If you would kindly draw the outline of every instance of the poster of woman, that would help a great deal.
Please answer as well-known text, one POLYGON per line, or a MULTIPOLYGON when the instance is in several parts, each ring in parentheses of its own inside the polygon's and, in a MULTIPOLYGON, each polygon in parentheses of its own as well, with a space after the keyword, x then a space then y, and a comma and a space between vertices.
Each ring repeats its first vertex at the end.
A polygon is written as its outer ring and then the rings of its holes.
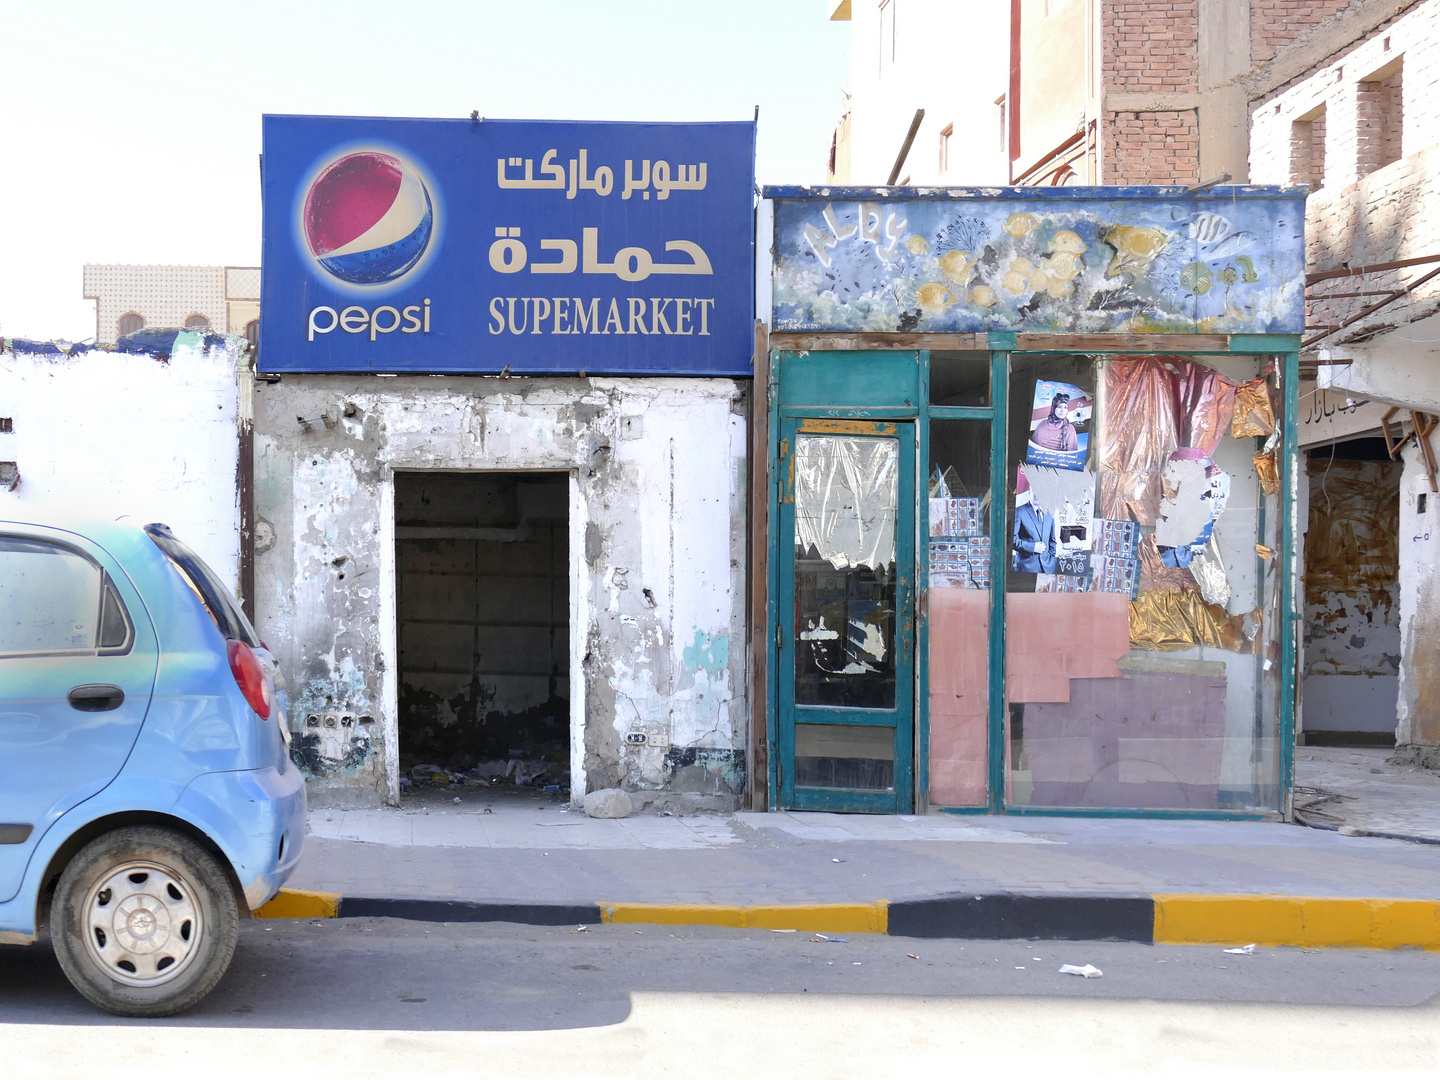
POLYGON ((1037 380, 1033 401, 1030 432, 1025 461, 1030 464, 1077 471, 1084 470, 1088 445, 1088 425, 1093 409, 1093 399, 1076 385, 1050 380, 1037 380))

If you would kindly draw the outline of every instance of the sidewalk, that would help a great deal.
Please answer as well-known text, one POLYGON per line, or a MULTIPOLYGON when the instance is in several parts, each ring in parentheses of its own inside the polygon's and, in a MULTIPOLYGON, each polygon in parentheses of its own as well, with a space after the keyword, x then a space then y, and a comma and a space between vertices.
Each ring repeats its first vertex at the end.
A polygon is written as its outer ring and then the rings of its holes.
POLYGON ((422 792, 398 810, 314 810, 304 856, 289 888, 340 894, 342 914, 393 914, 445 920, 492 919, 527 922, 637 921, 753 925, 803 922, 799 929, 876 930, 948 936, 1086 936, 1152 940, 1269 940, 1273 944, 1383 944, 1440 947, 1440 847, 1275 823, 943 815, 889 817, 790 812, 592 820, 549 801, 481 790, 453 803, 449 792, 422 792))

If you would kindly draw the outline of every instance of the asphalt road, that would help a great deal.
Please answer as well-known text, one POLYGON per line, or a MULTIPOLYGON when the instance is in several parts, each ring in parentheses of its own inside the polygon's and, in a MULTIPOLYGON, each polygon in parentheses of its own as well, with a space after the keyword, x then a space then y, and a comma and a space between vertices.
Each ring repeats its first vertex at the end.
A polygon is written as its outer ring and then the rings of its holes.
POLYGON ((1440 953, 1258 949, 1254 955, 1227 954, 1219 947, 1149 946, 1108 942, 943 941, 849 935, 845 942, 820 941, 815 934, 619 926, 544 928, 494 924, 446 925, 383 919, 246 922, 234 964, 219 989, 191 1013, 165 1021, 127 1021, 96 1011, 70 989, 47 946, 0 948, 0 1076, 139 1076, 170 1060, 206 1065, 207 1075, 252 1075, 258 1061, 319 1076, 478 1075, 568 1076, 731 1076, 748 1071, 834 1076, 891 1075, 896 1063, 1024 1062, 1078 1075, 1220 1066, 1249 1070, 1296 1068, 1440 1069, 1440 953), (1061 963, 1093 964, 1105 973, 1095 980, 1057 973, 1061 963))

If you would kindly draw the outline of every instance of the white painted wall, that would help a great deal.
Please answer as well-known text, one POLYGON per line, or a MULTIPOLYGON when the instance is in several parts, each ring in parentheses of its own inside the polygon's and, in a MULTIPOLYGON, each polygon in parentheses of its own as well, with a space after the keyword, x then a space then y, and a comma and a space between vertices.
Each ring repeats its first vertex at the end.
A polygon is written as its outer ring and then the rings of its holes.
POLYGON ((1006 183, 1009 161, 1001 143, 999 111, 994 102, 1009 89, 1009 4, 991 0, 955 3, 950 0, 893 0, 883 8, 872 0, 856 0, 851 7, 851 184, 884 185, 918 107, 927 111, 898 179, 909 177, 912 185, 970 185, 1006 183), (939 166, 940 131, 952 125, 949 170, 942 172, 939 166), (894 57, 881 58, 882 24, 886 19, 894 22, 894 57))
POLYGON ((199 334, 182 334, 168 363, 151 356, 92 351, 74 357, 39 355, 24 351, 24 342, 12 343, 0 356, 0 415, 13 419, 13 433, 0 435, 0 461, 16 461, 22 480, 14 492, 0 491, 0 517, 57 514, 110 518, 129 515, 139 524, 158 521, 168 524, 233 588, 237 585, 240 525, 237 494, 237 369, 240 341, 233 339, 206 349, 199 334))

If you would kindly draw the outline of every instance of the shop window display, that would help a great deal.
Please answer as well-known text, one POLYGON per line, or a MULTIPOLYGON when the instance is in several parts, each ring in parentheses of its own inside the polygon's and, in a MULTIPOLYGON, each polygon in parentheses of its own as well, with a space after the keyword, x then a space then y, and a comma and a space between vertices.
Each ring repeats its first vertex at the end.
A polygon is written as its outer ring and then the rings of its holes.
POLYGON ((1276 808, 1279 796, 1275 529, 1278 523, 1275 414, 1268 362, 1240 356, 1153 356, 1105 358, 1058 356, 1012 358, 1010 388, 1006 599, 1007 801, 1013 805, 1211 810, 1276 808))

